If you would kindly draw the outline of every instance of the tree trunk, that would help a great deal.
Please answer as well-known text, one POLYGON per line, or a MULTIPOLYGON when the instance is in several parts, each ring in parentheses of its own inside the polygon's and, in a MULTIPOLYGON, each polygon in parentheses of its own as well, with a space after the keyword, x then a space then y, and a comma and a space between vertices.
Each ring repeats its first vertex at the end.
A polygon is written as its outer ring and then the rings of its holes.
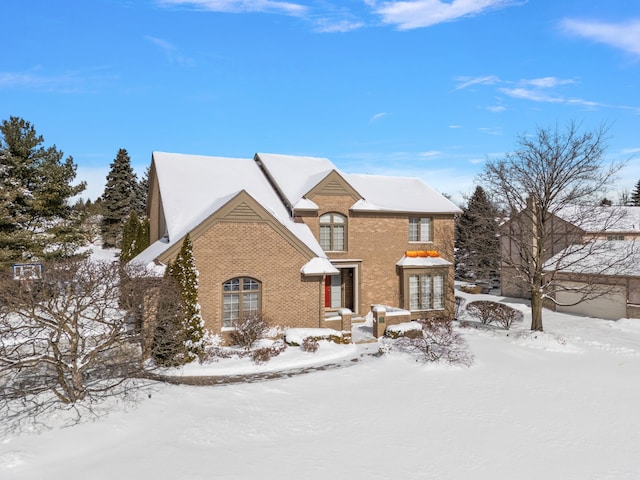
POLYGON ((534 288, 531 293, 531 313, 532 317, 531 330, 534 331, 543 331, 542 316, 542 307, 543 303, 542 298, 542 294, 538 288, 534 288))

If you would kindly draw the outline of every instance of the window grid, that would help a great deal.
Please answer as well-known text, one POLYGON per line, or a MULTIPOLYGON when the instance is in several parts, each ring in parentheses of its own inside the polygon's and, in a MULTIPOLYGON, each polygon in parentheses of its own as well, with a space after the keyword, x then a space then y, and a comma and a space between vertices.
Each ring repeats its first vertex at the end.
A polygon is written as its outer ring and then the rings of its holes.
POLYGON ((440 310, 444 309, 444 274, 411 274, 408 276, 409 302, 409 311, 435 310, 440 310))
POLYGON ((319 219, 320 224, 319 239, 321 248, 325 251, 342 251, 346 250, 346 217, 337 213, 329 213, 322 215, 319 219))
POLYGON ((254 279, 245 277, 231 279, 223 284, 223 327, 233 327, 235 322, 246 316, 260 313, 260 282, 254 279))
POLYGON ((409 217, 409 242, 431 242, 431 219, 426 217, 409 217))

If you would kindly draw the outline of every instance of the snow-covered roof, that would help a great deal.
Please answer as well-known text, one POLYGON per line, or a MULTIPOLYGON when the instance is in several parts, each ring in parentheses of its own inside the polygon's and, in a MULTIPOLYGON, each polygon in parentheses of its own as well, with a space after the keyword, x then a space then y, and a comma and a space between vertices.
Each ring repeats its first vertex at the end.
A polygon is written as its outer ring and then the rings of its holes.
POLYGON ((325 158, 258 153, 255 158, 261 162, 270 177, 290 205, 297 209, 318 209, 316 204, 303 197, 334 170, 341 176, 364 198, 357 201, 350 209, 354 211, 434 213, 461 213, 460 209, 445 197, 417 178, 356 174, 346 174, 337 169, 331 161, 325 158))
POLYGON ((404 267, 428 267, 449 266, 453 264, 441 257, 415 257, 404 255, 396 264, 397 266, 404 267))
POLYGON ((314 208, 308 203, 299 204, 303 197, 307 193, 331 172, 336 168, 328 158, 260 153, 256 153, 256 158, 263 166, 269 176, 283 195, 290 206, 299 206, 303 208, 314 208))
POLYGON ((306 276, 313 275, 335 275, 340 273, 338 269, 334 267, 328 259, 319 257, 313 258, 306 264, 300 270, 302 274, 306 276))
POLYGON ((160 239, 133 260, 137 262, 147 264, 186 235, 242 191, 248 194, 300 240, 316 255, 322 258, 326 256, 309 228, 305 224, 294 223, 282 202, 256 163, 251 159, 246 159, 154 152, 152 157, 159 186, 168 234, 168 239, 160 239))
POLYGON ((640 207, 624 206, 567 206, 555 212, 558 217, 577 226, 587 232, 596 233, 600 232, 615 233, 640 233, 640 207))
POLYGON ((350 210, 359 211, 382 211, 428 213, 461 213, 460 209, 448 199, 418 178, 357 174, 345 174, 345 178, 364 198, 353 205, 350 210))
POLYGON ((619 241, 597 240, 586 244, 572 245, 557 254, 545 263, 545 270, 556 270, 561 272, 597 275, 632 276, 640 276, 640 243, 633 241, 619 241))

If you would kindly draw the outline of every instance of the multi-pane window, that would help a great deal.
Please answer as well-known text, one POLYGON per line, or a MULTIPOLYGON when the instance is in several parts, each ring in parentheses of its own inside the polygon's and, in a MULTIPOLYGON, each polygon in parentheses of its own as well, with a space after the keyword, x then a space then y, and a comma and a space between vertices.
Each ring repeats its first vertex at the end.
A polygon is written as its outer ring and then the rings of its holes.
POLYGON ((233 327, 235 322, 248 316, 255 315, 260 313, 260 295, 261 285, 257 280, 247 277, 240 277, 231 279, 223 284, 223 327, 233 327))
POLYGON ((409 311, 438 310, 444 309, 444 274, 410 274, 408 278, 409 296, 409 311))
POLYGON ((337 213, 327 213, 319 217, 320 225, 320 230, 319 239, 321 248, 326 251, 344 251, 346 243, 346 217, 337 213))
POLYGON ((431 242, 431 219, 426 217, 410 217, 409 220, 409 242, 431 242))

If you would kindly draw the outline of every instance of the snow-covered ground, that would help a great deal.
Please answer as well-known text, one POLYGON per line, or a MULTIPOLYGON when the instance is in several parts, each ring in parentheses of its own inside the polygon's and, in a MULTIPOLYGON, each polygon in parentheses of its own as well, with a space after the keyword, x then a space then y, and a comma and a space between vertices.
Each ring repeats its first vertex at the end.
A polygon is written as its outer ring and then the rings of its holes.
MULTIPOLYGON (((466 328, 462 330, 476 361, 470 368, 417 363, 409 356, 397 353, 375 358, 365 353, 377 350, 375 344, 341 346, 323 343, 315 355, 290 348, 268 366, 251 366, 250 361, 222 362, 208 367, 210 373, 250 372, 292 368, 303 364, 343 361, 346 366, 266 381, 205 387, 158 385, 133 408, 115 410, 107 417, 68 428, 57 428, 38 434, 23 433, 0 441, 0 480, 25 479, 279 479, 533 479, 640 479, 640 320, 606 321, 544 311, 545 333, 526 332, 530 316, 526 304, 511 303, 525 312, 525 324, 509 332, 495 328, 466 328)), ((466 295, 472 299, 496 297, 466 295)))

